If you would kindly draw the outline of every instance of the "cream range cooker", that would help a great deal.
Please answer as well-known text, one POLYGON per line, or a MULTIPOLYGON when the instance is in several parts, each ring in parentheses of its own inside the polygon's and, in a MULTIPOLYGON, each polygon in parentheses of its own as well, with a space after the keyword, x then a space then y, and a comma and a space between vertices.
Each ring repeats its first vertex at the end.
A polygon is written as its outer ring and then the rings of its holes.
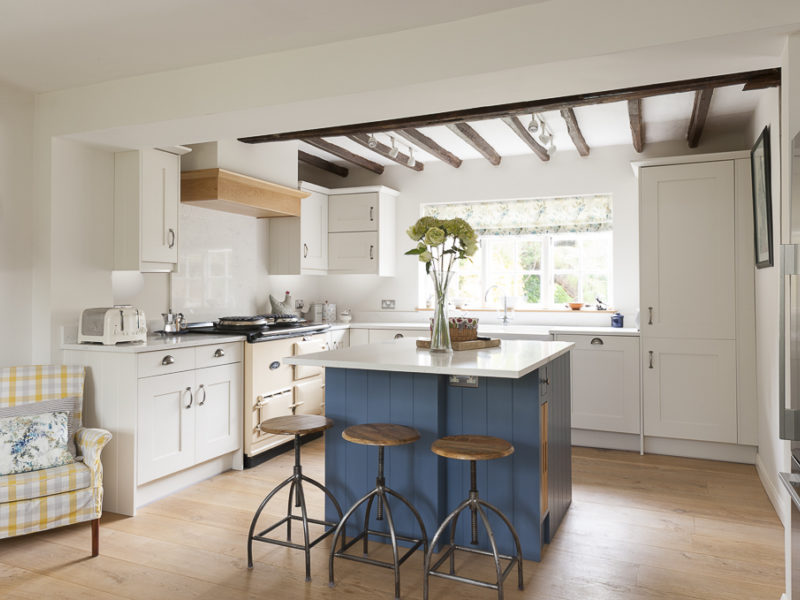
POLYGON ((284 362, 285 357, 328 350, 327 334, 328 324, 311 324, 293 315, 258 315, 250 317, 224 317, 213 323, 190 324, 187 331, 193 333, 239 333, 246 337, 244 352, 244 378, 243 447, 245 468, 257 465, 270 455, 267 451, 292 440, 291 436, 263 433, 259 427, 262 422, 275 417, 297 414, 324 414, 324 369, 319 367, 291 366, 284 362))

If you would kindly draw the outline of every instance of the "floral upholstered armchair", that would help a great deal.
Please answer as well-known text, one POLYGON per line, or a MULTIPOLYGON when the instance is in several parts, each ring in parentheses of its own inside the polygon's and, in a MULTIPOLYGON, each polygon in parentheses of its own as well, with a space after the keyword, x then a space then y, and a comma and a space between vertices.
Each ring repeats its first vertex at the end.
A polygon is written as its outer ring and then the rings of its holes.
POLYGON ((0 368, 0 539, 86 521, 92 522, 92 556, 97 556, 99 549, 99 519, 102 513, 102 466, 100 460, 101 451, 112 437, 107 430, 81 428, 84 379, 84 366, 46 365, 0 368))

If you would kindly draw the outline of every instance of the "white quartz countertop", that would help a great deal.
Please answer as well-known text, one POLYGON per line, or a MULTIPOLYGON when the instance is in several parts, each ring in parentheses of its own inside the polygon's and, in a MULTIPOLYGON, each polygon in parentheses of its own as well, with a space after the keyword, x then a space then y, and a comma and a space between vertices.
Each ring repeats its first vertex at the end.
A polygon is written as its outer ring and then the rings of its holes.
POLYGON ((61 346, 61 350, 72 350, 121 353, 135 353, 159 351, 167 349, 184 348, 232 342, 240 342, 245 340, 245 336, 241 335, 196 334, 186 333, 178 335, 160 334, 149 334, 146 342, 138 342, 122 343, 114 345, 106 345, 91 343, 66 343, 61 346))
POLYGON ((570 351, 574 344, 566 342, 521 340, 502 340, 500 347, 445 353, 433 353, 426 349, 418 349, 414 339, 402 339, 383 343, 361 345, 348 348, 284 358, 285 362, 289 364, 369 370, 510 378, 520 378, 570 351))

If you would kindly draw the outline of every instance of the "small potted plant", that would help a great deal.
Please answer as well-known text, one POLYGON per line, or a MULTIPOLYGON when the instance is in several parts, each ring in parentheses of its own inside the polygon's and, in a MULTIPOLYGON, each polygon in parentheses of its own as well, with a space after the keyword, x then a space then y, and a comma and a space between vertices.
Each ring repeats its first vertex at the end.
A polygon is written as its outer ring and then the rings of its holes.
POLYGON ((434 305, 434 314, 431 335, 431 351, 452 351, 448 320, 446 315, 447 291, 455 262, 459 260, 469 260, 478 249, 477 236, 472 228, 465 220, 458 218, 444 220, 427 216, 421 218, 407 230, 408 236, 418 244, 404 254, 418 256, 419 261, 425 264, 426 271, 432 278, 435 296, 434 305))

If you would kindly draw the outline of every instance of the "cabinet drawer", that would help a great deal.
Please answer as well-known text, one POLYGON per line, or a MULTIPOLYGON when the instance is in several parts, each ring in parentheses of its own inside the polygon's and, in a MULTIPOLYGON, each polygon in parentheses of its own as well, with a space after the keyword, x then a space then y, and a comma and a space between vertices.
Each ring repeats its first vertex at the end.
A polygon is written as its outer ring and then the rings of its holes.
MULTIPOLYGON (((303 338, 303 340, 295 343, 293 350, 293 356, 299 356, 328 350, 326 335, 319 335, 308 338, 303 338)), ((315 376, 320 374, 324 371, 322 367, 314 366, 294 365, 294 379, 297 380, 315 376)))
POLYGON ((430 331, 427 329, 399 329, 395 330, 391 329, 369 329, 368 336, 369 343, 375 343, 391 341, 407 338, 415 339, 420 338, 430 339, 430 331))
POLYGON ((172 349, 155 352, 148 352, 139 354, 138 359, 138 377, 147 377, 194 369, 195 367, 195 348, 184 348, 182 349, 172 349))
POLYGON ((196 355, 195 357, 196 367, 201 368, 226 364, 234 363, 242 361, 242 342, 231 342, 228 343, 204 346, 195 348, 196 355))

